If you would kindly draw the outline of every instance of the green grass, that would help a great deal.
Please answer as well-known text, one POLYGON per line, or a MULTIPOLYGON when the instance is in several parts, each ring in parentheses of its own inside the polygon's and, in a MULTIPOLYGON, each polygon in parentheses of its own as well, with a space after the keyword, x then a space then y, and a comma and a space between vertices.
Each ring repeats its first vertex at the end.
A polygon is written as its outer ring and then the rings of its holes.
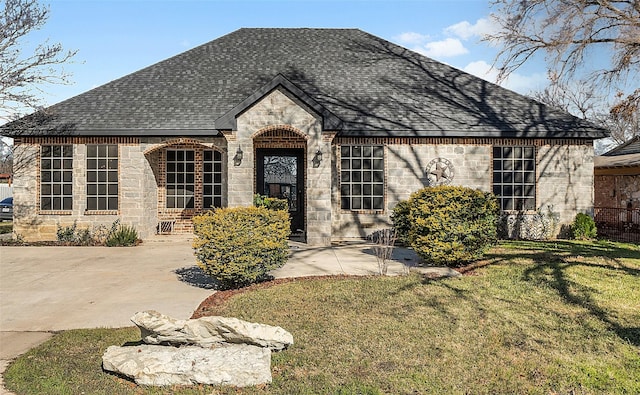
POLYGON ((6 386, 18 394, 365 394, 463 393, 484 394, 506 393, 533 394, 568 393, 577 394, 640 393, 640 250, 637 245, 605 242, 505 242, 493 250, 471 275, 453 279, 428 280, 416 275, 395 278, 379 277, 295 281, 234 296, 213 313, 284 327, 294 335, 295 343, 290 349, 272 355, 273 384, 259 388, 236 389, 205 386, 162 388, 139 387, 121 378, 101 371, 101 355, 108 345, 139 341, 139 332, 134 328, 67 331, 54 336, 50 341, 20 357, 8 369, 5 376, 6 386))
POLYGON ((0 221, 0 234, 2 234, 11 233, 13 230, 13 222, 11 221, 6 222, 2 221, 1 223, 0 221))

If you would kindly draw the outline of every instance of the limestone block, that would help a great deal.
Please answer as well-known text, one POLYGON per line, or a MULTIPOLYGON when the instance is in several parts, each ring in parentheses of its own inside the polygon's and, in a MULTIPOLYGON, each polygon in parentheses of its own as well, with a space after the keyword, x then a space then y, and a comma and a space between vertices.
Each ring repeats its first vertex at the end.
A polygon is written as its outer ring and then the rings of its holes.
POLYGON ((205 384, 218 385, 229 385, 241 387, 272 382, 270 366, 271 360, 271 353, 270 349, 243 344, 234 344, 211 349, 203 348, 196 346, 185 346, 180 348, 152 345, 130 346, 126 347, 110 346, 103 355, 103 369, 114 372, 133 378, 138 385, 151 385, 155 386, 205 384))
POLYGON ((235 318, 215 316, 186 320, 178 320, 167 316, 155 311, 143 311, 135 314, 131 319, 141 330, 142 340, 148 344, 181 344, 198 345, 204 347, 210 347, 224 342, 231 343, 243 343, 268 348, 272 350, 281 350, 293 344, 293 336, 288 332, 280 327, 248 322, 235 318))

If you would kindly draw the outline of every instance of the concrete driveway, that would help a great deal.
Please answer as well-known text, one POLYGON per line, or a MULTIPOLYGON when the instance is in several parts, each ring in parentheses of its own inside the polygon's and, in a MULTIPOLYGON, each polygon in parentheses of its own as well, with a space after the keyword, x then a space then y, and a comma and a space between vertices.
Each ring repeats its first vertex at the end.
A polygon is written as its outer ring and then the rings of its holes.
POLYGON ((213 290, 199 287, 179 279, 178 269, 195 266, 195 259, 188 240, 167 242, 151 242, 135 248, 83 247, 0 247, 0 331, 52 331, 81 328, 131 326, 130 317, 137 311, 153 309, 177 318, 188 318, 202 300, 212 294, 213 290))
MULTIPOLYGON (((137 311, 153 309, 176 318, 189 318, 198 305, 215 291, 206 288, 209 284, 193 268, 195 261, 190 242, 186 240, 146 242, 141 246, 133 248, 77 247, 0 247, 0 376, 5 368, 10 360, 50 338, 53 331, 83 328, 133 326, 129 318, 137 311)), ((3 388, 0 377, 0 394, 11 394, 3 388)))

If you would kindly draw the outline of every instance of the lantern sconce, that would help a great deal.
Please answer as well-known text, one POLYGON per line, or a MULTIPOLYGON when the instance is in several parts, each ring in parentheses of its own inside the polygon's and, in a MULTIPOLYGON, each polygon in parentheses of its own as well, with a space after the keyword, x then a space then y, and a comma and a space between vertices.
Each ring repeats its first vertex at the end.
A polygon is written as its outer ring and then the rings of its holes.
POLYGON ((322 162, 322 157, 323 155, 319 148, 312 159, 313 166, 314 168, 318 168, 319 167, 321 162, 322 162))
POLYGON ((239 146, 233 158, 234 164, 234 166, 239 166, 242 162, 243 156, 243 152, 239 146))

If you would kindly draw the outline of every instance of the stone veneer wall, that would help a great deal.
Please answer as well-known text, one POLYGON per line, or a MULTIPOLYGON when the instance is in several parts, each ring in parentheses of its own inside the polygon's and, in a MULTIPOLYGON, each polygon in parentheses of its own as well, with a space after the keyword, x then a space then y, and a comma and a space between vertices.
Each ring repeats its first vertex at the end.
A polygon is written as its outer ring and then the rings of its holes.
POLYGON ((538 148, 537 155, 537 177, 538 181, 536 202, 539 209, 549 207, 560 216, 560 225, 565 227, 572 223, 577 213, 585 213, 593 215, 594 199, 594 167, 593 163, 594 151, 593 145, 545 145, 538 148))
POLYGON ((492 191, 492 146, 516 146, 533 145, 537 147, 536 169, 538 182, 536 200, 537 208, 549 207, 560 215, 560 225, 569 225, 577 212, 593 213, 593 147, 590 142, 578 140, 557 140, 481 139, 468 139, 434 138, 430 139, 408 138, 401 139, 387 138, 336 138, 334 142, 333 163, 340 163, 339 148, 340 144, 385 145, 385 184, 386 191, 385 210, 380 212, 352 211, 340 210, 340 189, 339 168, 333 168, 332 199, 333 203, 332 230, 334 239, 363 238, 378 229, 391 226, 390 214, 397 203, 408 198, 415 191, 427 185, 426 165, 435 158, 447 158, 456 170, 451 185, 466 186, 488 192, 492 191))
MULTIPOLYGON (((341 210, 339 191, 340 187, 339 168, 333 170, 333 235, 334 239, 347 238, 362 238, 378 229, 391 226, 390 214, 399 201, 408 199, 412 193, 428 185, 426 167, 430 161, 436 158, 447 158, 454 167, 454 177, 451 185, 462 185, 490 192, 491 184, 491 145, 420 144, 418 140, 409 142, 404 139, 353 139, 337 138, 333 156, 339 156, 339 144, 353 144, 376 145, 385 144, 385 210, 381 212, 351 211, 341 210)), ((335 157, 335 163, 340 163, 340 158, 335 157)))
POLYGON ((251 206, 255 187, 255 139, 259 140, 261 147, 268 146, 263 135, 276 131, 281 131, 300 136, 301 141, 306 142, 306 161, 305 168, 306 190, 305 198, 307 243, 314 245, 328 245, 331 241, 331 163, 329 159, 333 134, 322 131, 322 121, 319 115, 284 90, 276 89, 257 102, 237 117, 237 130, 225 133, 228 142, 229 162, 229 206, 251 206), (311 162, 317 150, 323 151, 324 159, 316 168, 311 162), (239 147, 243 153, 243 160, 239 166, 234 166, 233 157, 239 147))
POLYGON ((187 224, 191 217, 180 210, 173 212, 162 208, 163 196, 163 149, 193 146, 214 147, 226 153, 227 199, 228 206, 251 206, 255 187, 255 140, 264 146, 277 146, 278 140, 269 141, 270 135, 299 136, 294 143, 306 146, 306 225, 308 244, 325 246, 335 239, 364 237, 378 228, 390 226, 390 214, 396 204, 427 183, 425 168, 433 158, 447 158, 456 169, 452 185, 461 185, 491 191, 492 145, 535 145, 537 149, 537 207, 550 207, 560 215, 562 224, 570 223, 577 212, 591 213, 593 208, 593 148, 590 143, 578 140, 454 139, 334 138, 334 132, 322 131, 320 117, 285 93, 275 90, 237 117, 237 130, 226 133, 225 137, 197 138, 84 138, 72 137, 15 139, 14 230, 27 240, 55 240, 57 225, 69 226, 75 221, 82 227, 109 226, 118 217, 124 224, 134 225, 143 239, 154 234, 159 219, 174 218, 187 224), (379 212, 353 212, 340 210, 338 165, 340 144, 373 144, 385 146, 385 166, 386 194, 385 209, 379 212), (69 212, 39 212, 39 144, 74 144, 74 194, 73 209, 69 212), (86 144, 108 144, 119 144, 119 211, 85 213, 86 144), (244 151, 244 157, 240 166, 234 166, 233 157, 239 146, 244 151), (317 149, 323 153, 323 160, 317 167, 311 163, 317 149))
MULTIPOLYGON (((90 228, 95 229, 101 226, 109 227, 118 218, 122 224, 133 225, 142 239, 155 235, 159 214, 166 211, 159 208, 159 192, 158 181, 162 174, 161 150, 168 147, 180 148, 183 140, 156 137, 150 138, 100 138, 60 137, 58 138, 24 138, 15 140, 14 232, 28 241, 47 240, 55 240, 58 226, 71 226, 75 221, 79 228, 90 228), (39 210, 39 159, 40 145, 47 144, 73 144, 73 202, 71 211, 58 212, 52 211, 44 212, 39 210), (118 144, 119 148, 118 164, 119 168, 119 209, 112 211, 86 211, 86 144, 118 144)), ((209 138, 200 140, 185 139, 209 147, 215 144, 224 145, 224 138, 209 138)), ((174 213, 174 217, 181 217, 182 213, 174 213)))

